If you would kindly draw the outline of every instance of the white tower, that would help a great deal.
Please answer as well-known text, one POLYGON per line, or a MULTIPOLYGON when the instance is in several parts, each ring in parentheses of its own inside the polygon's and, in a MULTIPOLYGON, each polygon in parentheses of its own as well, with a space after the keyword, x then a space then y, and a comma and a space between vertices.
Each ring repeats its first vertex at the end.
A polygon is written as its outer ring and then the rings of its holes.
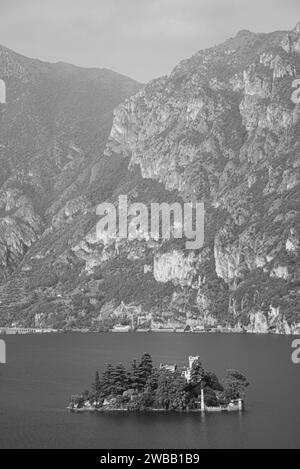
POLYGON ((189 356, 189 369, 191 369, 194 362, 199 359, 199 356, 189 356))
POLYGON ((201 412, 205 412, 205 408, 204 395, 204 390, 202 386, 201 389, 201 412))
POLYGON ((244 409, 244 403, 243 399, 239 398, 241 399, 238 399, 238 405, 239 411, 243 411, 244 409))

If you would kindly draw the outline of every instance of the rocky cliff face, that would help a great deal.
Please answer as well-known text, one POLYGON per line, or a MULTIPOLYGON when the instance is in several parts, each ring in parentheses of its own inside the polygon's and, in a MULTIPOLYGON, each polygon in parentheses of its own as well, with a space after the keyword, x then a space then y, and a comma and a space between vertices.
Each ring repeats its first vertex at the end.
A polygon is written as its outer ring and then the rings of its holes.
MULTIPOLYGON (((244 30, 219 46, 198 52, 195 56, 180 63, 169 76, 151 82, 116 108, 110 132, 106 133, 108 122, 99 126, 104 112, 88 99, 91 82, 85 85, 82 99, 90 104, 92 136, 101 126, 106 129, 96 141, 83 131, 90 124, 86 114, 76 120, 72 99, 63 101, 63 109, 55 115, 48 99, 42 110, 47 114, 47 125, 42 128, 39 119, 31 117, 26 129, 19 123, 20 135, 17 145, 10 135, 11 149, 3 160, 2 215, 7 208, 7 198, 15 201, 7 213, 11 220, 18 220, 18 209, 27 213, 26 230, 18 232, 12 261, 16 269, 2 286, 3 297, 18 280, 25 289, 23 305, 19 300, 5 317, 6 323, 15 320, 16 304, 29 325, 37 320, 39 325, 78 326, 104 323, 120 304, 161 321, 174 324, 207 325, 229 325, 239 331, 294 333, 300 330, 299 205, 300 195, 300 108, 291 100, 293 80, 300 76, 300 28, 298 24, 292 31, 258 35, 244 30), (145 202, 203 201, 205 205, 205 242, 202 249, 187 252, 183 240, 98 240, 95 235, 96 205, 103 200, 116 202, 119 194, 127 194, 130 201, 145 202), (22 189, 34 186, 39 204, 22 197, 22 189), (23 164, 19 167, 21 148, 27 148, 23 164), (51 126, 58 126, 54 141, 49 136, 53 130, 51 126), (13 181, 18 173, 18 185, 6 182, 13 181)), ((6 66, 22 90, 30 83, 28 70, 9 61, 6 66)), ((68 66, 57 65, 54 74, 71 73, 68 66)), ((9 105, 1 118, 7 120, 5 128, 9 133, 9 105)), ((2 266, 9 266, 6 254, 2 254, 2 266)), ((0 225, 0 236, 5 236, 5 226, 0 225)), ((39 94, 36 99, 40 106, 44 102, 39 94)), ((78 104, 81 113, 82 104, 81 99, 78 104)))
MULTIPOLYGON (((116 109, 114 121, 105 155, 120 154, 130 159, 130 164, 140 166, 143 177, 159 180, 168 190, 177 190, 185 200, 204 200, 206 205, 206 246, 209 252, 205 270, 195 261, 192 266, 187 259, 181 263, 179 253, 170 252, 161 256, 159 261, 155 260, 155 278, 159 281, 180 281, 190 284, 200 276, 205 277, 199 287, 198 296, 207 297, 207 286, 215 273, 229 298, 229 311, 235 324, 241 323, 250 330, 256 331, 272 329, 283 331, 296 330, 300 323, 299 214, 300 182, 300 107, 291 101, 292 83, 300 74, 300 29, 298 24, 292 31, 269 34, 254 34, 244 30, 220 46, 202 51, 177 66, 169 76, 154 81, 116 109)), ((194 252, 195 258, 202 253, 194 252)))

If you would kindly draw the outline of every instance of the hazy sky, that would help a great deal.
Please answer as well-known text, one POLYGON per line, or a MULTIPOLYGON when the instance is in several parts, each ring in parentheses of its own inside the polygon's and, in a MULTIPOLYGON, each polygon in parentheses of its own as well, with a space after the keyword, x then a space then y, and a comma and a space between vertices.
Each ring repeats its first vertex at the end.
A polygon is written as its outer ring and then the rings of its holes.
POLYGON ((106 67, 145 82, 158 76, 168 74, 179 61, 190 56, 200 49, 215 45, 234 35, 241 29, 248 29, 258 32, 267 32, 280 29, 291 29, 300 19, 300 0, 0 0, 0 43, 24 55, 53 62, 64 61, 87 67, 106 67))

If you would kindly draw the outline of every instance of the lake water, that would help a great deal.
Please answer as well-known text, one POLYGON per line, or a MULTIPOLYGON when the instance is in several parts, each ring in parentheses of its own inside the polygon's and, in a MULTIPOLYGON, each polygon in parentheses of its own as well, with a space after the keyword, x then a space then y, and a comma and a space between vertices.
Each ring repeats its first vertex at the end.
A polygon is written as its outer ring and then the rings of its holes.
POLYGON ((256 335, 222 334, 112 333, 108 334, 80 334, 5 336, 7 347, 7 365, 0 365, 0 448, 210 448, 300 448, 300 366, 291 362, 291 337, 256 335), (237 368, 246 374, 251 384, 247 395, 246 410, 243 414, 211 414, 203 416, 199 414, 158 414, 144 413, 136 414, 70 413, 65 409, 70 395, 90 387, 96 369, 102 371, 107 362, 130 362, 132 358, 138 358, 143 352, 150 352, 156 365, 161 361, 185 365, 188 354, 199 355, 205 367, 221 376, 226 368, 237 368))

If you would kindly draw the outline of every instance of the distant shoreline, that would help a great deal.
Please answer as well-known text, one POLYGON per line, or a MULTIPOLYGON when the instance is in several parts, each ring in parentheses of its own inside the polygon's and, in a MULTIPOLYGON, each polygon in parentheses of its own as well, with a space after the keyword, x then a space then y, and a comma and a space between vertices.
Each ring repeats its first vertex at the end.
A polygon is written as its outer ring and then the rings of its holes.
POLYGON ((182 334, 186 335, 191 334, 224 334, 257 335, 288 336, 295 337, 300 336, 300 333, 286 334, 282 332, 276 332, 268 331, 270 332, 248 331, 222 330, 200 331, 181 331, 159 330, 119 331, 107 330, 109 331, 100 331, 76 329, 72 330, 46 330, 48 329, 40 330, 35 330, 31 328, 22 328, 23 330, 28 329, 25 331, 20 331, 19 327, 14 330, 11 328, 6 328, 2 327, 4 328, 0 328, 0 337, 15 335, 38 335, 61 334, 76 334, 74 333, 87 334, 89 333, 94 334, 105 334, 112 333, 115 335, 122 334, 156 334, 154 333, 163 334, 182 334), (4 329, 11 329, 8 331, 4 329))

